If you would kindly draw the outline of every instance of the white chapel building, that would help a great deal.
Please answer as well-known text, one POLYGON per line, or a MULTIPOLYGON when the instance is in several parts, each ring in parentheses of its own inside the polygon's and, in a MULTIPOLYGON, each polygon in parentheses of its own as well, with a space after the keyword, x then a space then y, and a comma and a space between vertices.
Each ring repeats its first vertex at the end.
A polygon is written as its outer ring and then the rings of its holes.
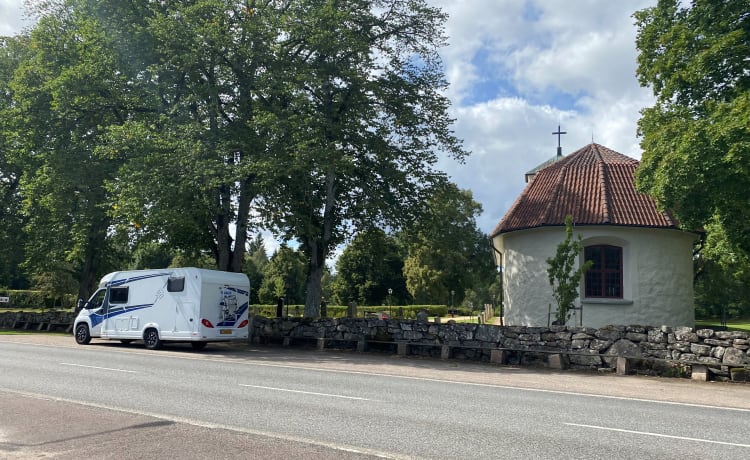
POLYGON ((652 198, 637 191, 635 185, 635 171, 639 162, 594 142, 567 156, 561 156, 543 164, 526 174, 528 185, 490 235, 497 264, 502 270, 504 293, 504 320, 506 325, 548 326, 554 319, 557 308, 548 279, 546 259, 555 256, 557 245, 565 239, 565 217, 571 214, 574 225, 573 236, 581 235, 585 248, 578 261, 593 260, 593 267, 584 275, 573 315, 567 325, 601 327, 609 325, 676 326, 694 326, 692 247, 698 235, 680 230, 669 212, 660 212, 652 198))

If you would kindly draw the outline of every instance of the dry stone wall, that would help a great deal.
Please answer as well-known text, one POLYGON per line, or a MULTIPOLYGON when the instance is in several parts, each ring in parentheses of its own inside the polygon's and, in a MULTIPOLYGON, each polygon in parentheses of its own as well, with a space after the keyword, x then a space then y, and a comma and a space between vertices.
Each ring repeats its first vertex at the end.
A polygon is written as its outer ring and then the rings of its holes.
POLYGON ((61 325, 72 324, 77 314, 73 312, 57 311, 37 312, 5 312, 0 312, 0 329, 34 329, 42 329, 46 330, 50 328, 50 325, 54 325, 55 329, 60 329, 61 325))
POLYGON ((522 364, 543 363, 549 354, 562 353, 569 361, 571 367, 599 369, 616 367, 616 357, 632 357, 638 371, 645 373, 678 375, 689 373, 689 365, 700 364, 709 366, 716 378, 729 378, 731 367, 750 367, 750 335, 746 332, 719 331, 686 327, 609 326, 600 328, 561 326, 541 327, 507 326, 448 322, 436 323, 407 320, 392 320, 341 318, 303 319, 254 317, 251 327, 251 338, 255 341, 287 340, 287 342, 323 338, 327 347, 353 348, 357 341, 371 342, 373 347, 384 347, 389 342, 408 342, 412 354, 440 356, 442 346, 447 345, 452 348, 452 357, 489 362, 492 350, 508 350, 511 363, 522 364))

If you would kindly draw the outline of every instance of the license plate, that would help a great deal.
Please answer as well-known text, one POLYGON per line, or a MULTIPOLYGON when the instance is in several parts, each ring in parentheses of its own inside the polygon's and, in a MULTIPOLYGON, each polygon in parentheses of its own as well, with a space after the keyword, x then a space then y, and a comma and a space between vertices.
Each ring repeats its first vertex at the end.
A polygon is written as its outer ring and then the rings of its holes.
POLYGON ((233 330, 229 329, 221 329, 220 332, 221 335, 231 335, 233 334, 233 330))

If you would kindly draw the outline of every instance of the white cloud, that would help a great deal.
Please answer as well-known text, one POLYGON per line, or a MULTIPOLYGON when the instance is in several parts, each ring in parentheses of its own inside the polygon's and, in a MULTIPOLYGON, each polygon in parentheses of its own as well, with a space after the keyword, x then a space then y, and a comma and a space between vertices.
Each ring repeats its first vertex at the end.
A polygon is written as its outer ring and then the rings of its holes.
POLYGON ((628 2, 607 2, 595 0, 543 1, 489 0, 431 0, 432 5, 443 7, 450 15, 447 25, 450 46, 442 51, 451 88, 448 94, 452 101, 457 133, 473 153, 464 166, 445 160, 440 164, 462 188, 469 188, 485 209, 478 221, 481 229, 489 233, 525 186, 523 174, 555 154, 558 140, 552 134, 559 122, 566 133, 562 140, 563 152, 569 153, 594 141, 635 158, 641 157, 636 132, 640 109, 653 103, 650 91, 639 87, 635 76, 636 62, 634 12, 654 4, 656 0, 643 0, 628 2))
POLYGON ((23 0, 0 0, 0 36, 9 36, 14 35, 20 32, 22 28, 28 25, 28 22, 24 20, 23 0))

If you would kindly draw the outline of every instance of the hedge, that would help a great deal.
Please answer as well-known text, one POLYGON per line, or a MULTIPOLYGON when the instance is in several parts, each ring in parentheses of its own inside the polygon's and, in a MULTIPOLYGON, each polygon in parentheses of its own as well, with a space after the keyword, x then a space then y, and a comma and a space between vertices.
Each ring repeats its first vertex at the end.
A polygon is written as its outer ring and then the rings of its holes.
POLYGON ((0 307, 11 308, 48 308, 59 307, 67 309, 73 309, 76 303, 76 295, 68 294, 63 295, 62 298, 54 296, 48 292, 33 290, 0 290, 0 297, 9 297, 9 303, 0 304, 0 307))
MULTIPOLYGON (((448 312, 447 306, 442 305, 410 305, 406 306, 358 306, 356 316, 361 317, 365 316, 369 313, 385 312, 390 314, 395 317, 402 317, 408 319, 415 319, 417 313, 423 309, 427 310, 429 316, 446 316, 448 312)), ((277 305, 251 305, 251 312, 260 316, 269 317, 275 317, 277 305)), ((282 313, 282 316, 300 317, 304 315, 304 305, 284 305, 282 313)), ((327 318, 347 317, 348 306, 332 306, 330 305, 326 307, 327 318)))

